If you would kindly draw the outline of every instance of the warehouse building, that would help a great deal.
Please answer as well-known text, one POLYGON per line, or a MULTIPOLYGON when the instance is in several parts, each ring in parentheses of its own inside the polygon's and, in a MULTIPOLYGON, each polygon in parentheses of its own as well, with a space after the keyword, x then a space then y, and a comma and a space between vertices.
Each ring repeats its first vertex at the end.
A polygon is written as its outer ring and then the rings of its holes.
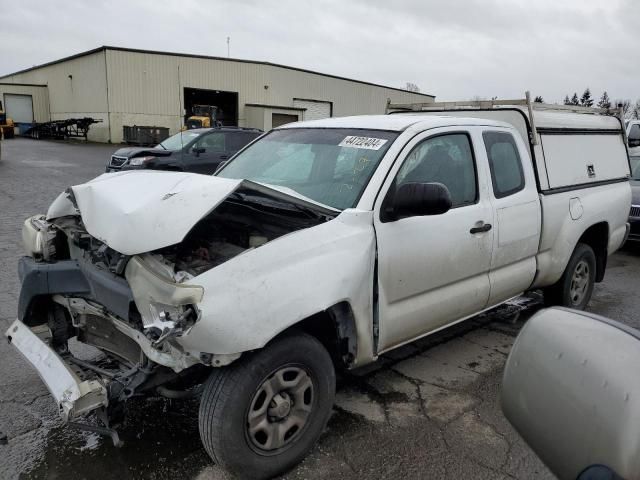
POLYGON ((182 128, 194 105, 215 105, 223 111, 223 124, 268 130, 287 122, 350 115, 384 113, 388 98, 394 103, 427 102, 435 100, 433 96, 307 70, 264 62, 103 46, 93 50, 0 77, 0 98, 4 99, 6 114, 17 122, 38 122, 71 118, 92 117, 103 121, 90 127, 89 140, 118 143, 123 141, 123 126, 167 126, 171 135, 182 128))

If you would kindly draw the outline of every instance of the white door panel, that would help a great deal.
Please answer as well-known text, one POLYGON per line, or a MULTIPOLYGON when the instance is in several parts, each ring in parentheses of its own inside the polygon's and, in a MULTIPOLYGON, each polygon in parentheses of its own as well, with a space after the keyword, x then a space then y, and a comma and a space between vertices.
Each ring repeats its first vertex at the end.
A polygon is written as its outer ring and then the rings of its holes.
MULTIPOLYGON (((376 203, 374 222, 378 246, 379 329, 378 350, 382 351, 437 329, 482 310, 488 302, 490 290, 489 271, 494 241, 494 229, 471 234, 472 227, 493 223, 493 212, 488 191, 486 163, 476 161, 477 183, 476 202, 463 204, 441 215, 419 216, 384 222, 380 217, 383 200, 396 181, 406 181, 410 175, 403 172, 408 165, 418 166, 429 162, 430 142, 437 142, 434 138, 444 138, 443 134, 465 136, 460 127, 434 130, 420 134, 409 143, 392 169, 376 203), (425 155, 415 153, 425 147, 425 155)), ((474 172, 464 171, 460 178, 465 177, 463 181, 449 185, 453 197, 463 201, 469 194, 468 181, 473 182, 474 172)), ((456 170, 441 174, 450 164, 440 162, 438 168, 429 170, 430 181, 439 181, 446 184, 443 178, 456 178, 456 170)), ((455 148, 451 148, 445 156, 459 167, 455 148)), ((442 144, 433 153, 442 151, 442 144)))
POLYGON ((381 322, 379 344, 380 348, 387 348, 423 334, 483 309, 488 300, 490 287, 488 277, 493 239, 493 231, 471 234, 468 230, 484 219, 490 219, 491 211, 488 203, 454 209, 442 215, 426 217, 415 217, 377 225, 379 285, 381 322))
POLYGON ((493 306, 501 303, 525 291, 529 288, 536 273, 537 265, 536 258, 528 256, 512 264, 503 265, 498 268, 491 270, 490 278, 491 286, 491 295, 487 306, 493 306))
MULTIPOLYGON (((506 247, 518 242, 534 243, 536 249, 539 238, 540 210, 540 204, 537 195, 530 195, 536 199, 532 201, 516 205, 502 207, 497 209, 498 229, 498 247, 506 247)), ((498 256, 504 252, 497 252, 498 256)))
POLYGON ((483 141, 488 146, 482 153, 491 169, 506 169, 510 166, 509 157, 514 163, 519 161, 521 168, 521 189, 514 188, 512 193, 503 193, 500 188, 501 184, 513 181, 514 177, 501 172, 490 171, 491 195, 493 205, 496 212, 495 232, 490 275, 491 291, 488 305, 495 305, 523 292, 530 287, 536 273, 537 264, 535 258, 538 251, 541 231, 541 209, 532 166, 521 138, 509 129, 488 128, 482 133, 497 132, 514 142, 510 145, 497 141, 493 145, 483 136, 483 141), (494 155, 493 162, 489 158, 489 151, 494 155))

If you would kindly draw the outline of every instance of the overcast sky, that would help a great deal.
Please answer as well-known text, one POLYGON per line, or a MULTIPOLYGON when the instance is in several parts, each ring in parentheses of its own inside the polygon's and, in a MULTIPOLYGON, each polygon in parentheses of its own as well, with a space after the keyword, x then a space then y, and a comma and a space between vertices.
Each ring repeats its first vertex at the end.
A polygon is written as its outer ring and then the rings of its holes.
POLYGON ((231 57, 279 63, 399 87, 411 82, 442 100, 497 96, 503 98, 521 97, 526 88, 550 102, 561 101, 565 94, 581 93, 588 85, 596 98, 606 89, 612 98, 640 98, 640 0, 317 0, 313 1, 291 0, 264 1, 221 0, 139 1, 22 0, 2 2, 0 10, 0 75, 105 45, 221 56, 227 56, 226 36, 230 36, 231 57))

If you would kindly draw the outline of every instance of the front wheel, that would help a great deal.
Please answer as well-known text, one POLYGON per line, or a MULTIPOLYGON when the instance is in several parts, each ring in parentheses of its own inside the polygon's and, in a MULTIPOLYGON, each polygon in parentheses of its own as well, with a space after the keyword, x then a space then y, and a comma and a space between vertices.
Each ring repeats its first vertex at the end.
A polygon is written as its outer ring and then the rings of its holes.
POLYGON ((546 289, 544 293, 545 301, 546 305, 560 305, 576 309, 583 310, 587 305, 592 295, 595 283, 596 265, 596 258, 592 248, 588 245, 579 242, 575 249, 560 280, 554 285, 546 289))
POLYGON ((317 339, 306 334, 300 333, 279 338, 261 350, 228 367, 214 370, 207 383, 202 396, 199 413, 199 425, 202 443, 214 462, 240 477, 256 479, 269 478, 287 471, 303 459, 319 438, 331 413, 335 392, 335 372, 329 353, 317 339))

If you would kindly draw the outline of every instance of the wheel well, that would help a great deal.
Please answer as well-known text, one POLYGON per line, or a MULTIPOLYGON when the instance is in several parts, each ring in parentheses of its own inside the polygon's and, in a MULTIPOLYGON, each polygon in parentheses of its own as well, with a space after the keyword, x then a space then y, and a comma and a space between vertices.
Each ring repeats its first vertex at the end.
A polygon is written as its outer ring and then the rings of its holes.
POLYGON ((348 302, 341 302, 325 310, 308 317, 284 331, 281 335, 289 333, 293 330, 302 331, 318 339, 329 352, 336 367, 348 367, 355 360, 357 349, 357 338, 355 320, 352 309, 348 302))
POLYGON ((596 258, 596 276, 595 281, 600 282, 603 280, 606 268, 608 254, 609 224, 605 222, 601 222, 590 227, 585 231, 578 241, 578 243, 583 243, 589 245, 594 251, 596 258))
POLYGON ((23 315, 23 318, 20 319, 24 324, 30 327, 36 326, 47 323, 48 315, 49 311, 55 306, 49 295, 39 295, 32 298, 23 315))

